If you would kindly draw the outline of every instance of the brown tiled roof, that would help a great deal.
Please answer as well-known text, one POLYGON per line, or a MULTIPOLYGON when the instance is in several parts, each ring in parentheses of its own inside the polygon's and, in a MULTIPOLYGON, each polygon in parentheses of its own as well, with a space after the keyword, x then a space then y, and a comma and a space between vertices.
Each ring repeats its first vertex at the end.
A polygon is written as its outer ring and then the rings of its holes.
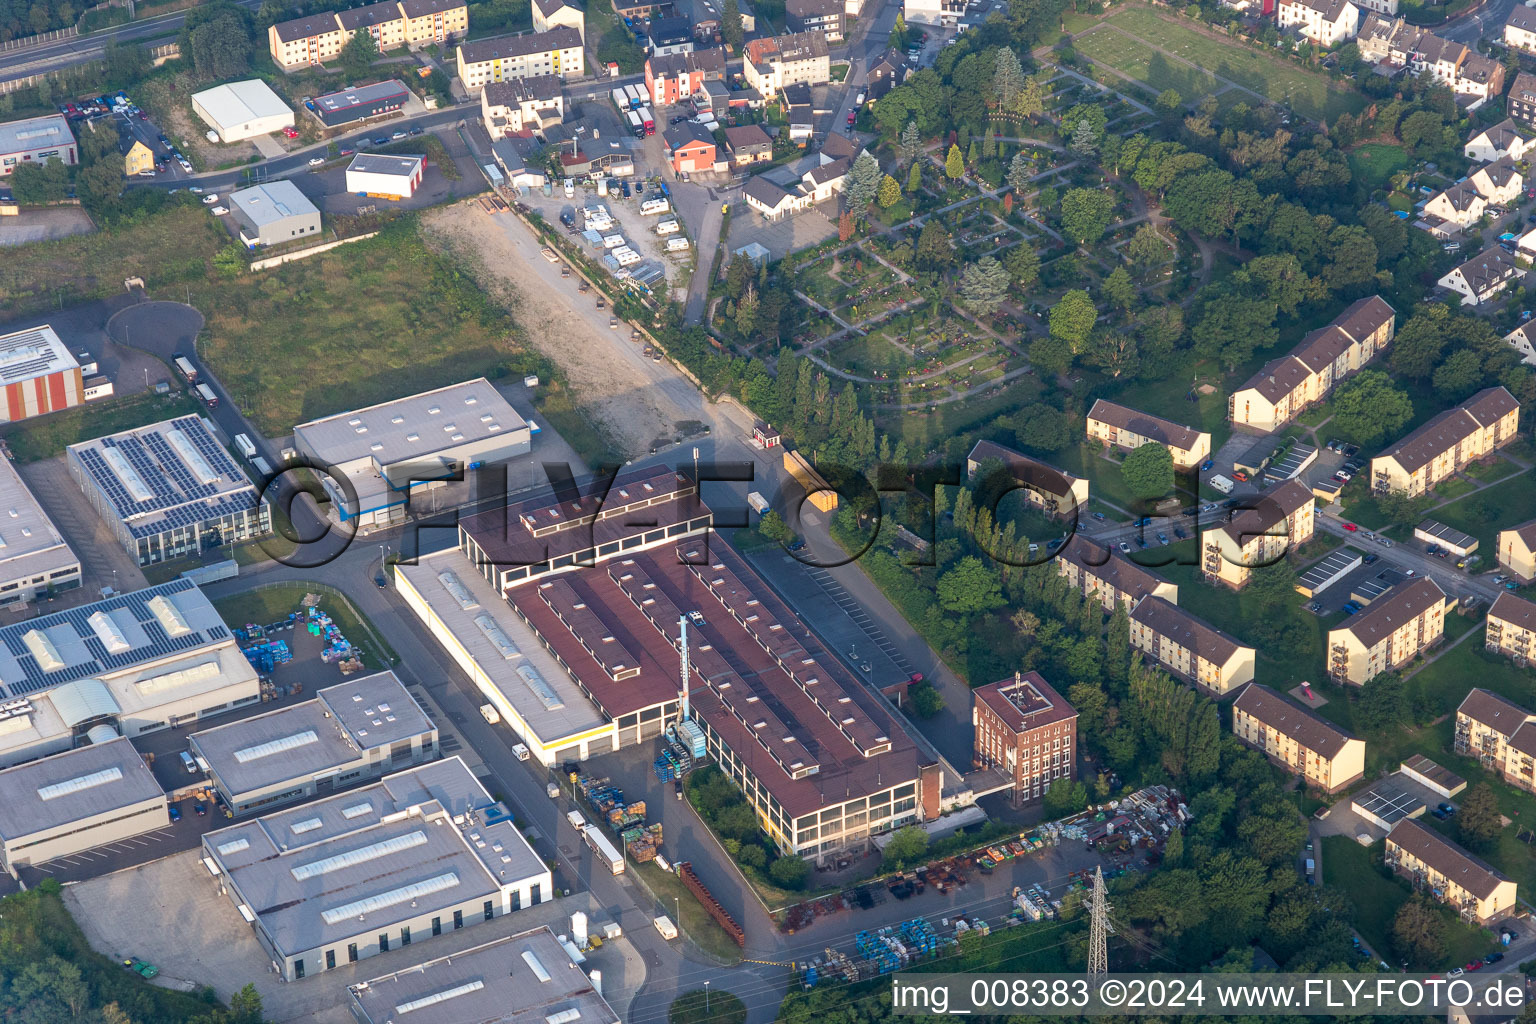
POLYGON ((754 147, 772 146, 772 139, 760 125, 754 124, 732 126, 724 129, 727 147, 733 152, 754 147))
POLYGON ((1311 375, 1308 367, 1294 355, 1288 355, 1267 363, 1238 390, 1256 390, 1271 403, 1277 403, 1296 390, 1311 375))
POLYGON ((1305 707, 1288 700, 1276 691, 1257 683, 1249 683, 1238 695, 1234 703, 1234 712, 1241 711, 1266 726, 1292 739, 1301 746, 1320 756, 1331 759, 1339 754, 1354 737, 1305 707))
POLYGON ((1458 707, 1457 712, 1507 737, 1512 735, 1519 725, 1532 717, 1530 712, 1509 700, 1491 691, 1480 688, 1472 688, 1458 707))
POLYGON ((1432 579, 1421 577, 1396 585, 1347 622, 1337 628, 1352 634, 1368 649, 1383 641, 1404 624, 1416 618, 1435 605, 1444 605, 1446 594, 1432 579))
POLYGON ((1035 670, 1019 676, 984 685, 974 690, 974 699, 985 705, 1016 733, 1039 728, 1076 718, 1077 712, 1035 670))
POLYGON ((1516 3, 1506 21, 1506 25, 1532 32, 1536 32, 1536 9, 1528 8, 1516 3))
POLYGON ((1530 103, 1536 102, 1536 75, 1522 71, 1517 74, 1509 95, 1510 99, 1530 103))
POLYGON ((1490 865, 1466 851, 1433 829, 1413 819, 1404 818, 1395 825, 1388 837, 1388 843, 1398 847, 1479 899, 1491 896, 1499 885, 1511 880, 1490 865))
POLYGON ((1357 342, 1334 323, 1308 333, 1293 352, 1294 357, 1304 363, 1314 372, 1320 373, 1333 364, 1357 342))
POLYGON ((1160 597, 1148 596, 1139 601, 1130 616, 1132 620, 1143 624, 1159 635, 1189 650, 1192 654, 1218 666, 1223 666, 1242 650, 1250 649, 1225 633, 1160 597))
POLYGON ((1501 620, 1528 630, 1536 629, 1536 604, 1507 591, 1501 593, 1494 601, 1488 613, 1488 618, 1501 620))
POLYGON ((273 28, 281 42, 292 42, 338 31, 338 22, 334 12, 324 12, 274 24, 273 28))
POLYGON ((1110 548, 1097 543, 1078 533, 1057 551, 1056 557, 1073 564, 1081 571, 1093 575, 1115 591, 1129 595, 1133 603, 1143 597, 1152 594, 1156 588, 1169 582, 1160 576, 1130 560, 1122 557, 1110 548))
POLYGON ((978 466, 990 459, 998 459, 1021 482, 1055 496, 1064 496, 1069 494, 1076 479, 1062 471, 995 442, 983 440, 977 442, 967 457, 968 462, 974 463, 978 466))
MULTIPOLYGON (((1530 134, 1519 126, 1511 117, 1475 135, 1471 141, 1475 141, 1479 137, 1485 137, 1488 143, 1498 150, 1507 151, 1511 143, 1518 141, 1526 141, 1530 139, 1530 134)), ((1517 6, 1515 10, 1529 12, 1532 19, 1536 21, 1536 9, 1517 6)))
POLYGON ((500 36, 477 40, 461 44, 460 51, 466 64, 474 64, 499 59, 528 56, 540 52, 581 48, 581 35, 573 27, 559 26, 544 32, 524 34, 516 36, 500 36))
POLYGON ((1521 178, 1512 158, 1507 155, 1499 159, 1484 165, 1475 172, 1472 176, 1474 180, 1481 177, 1486 178, 1492 188, 1503 188, 1515 180, 1521 178))
POLYGON ((1500 386, 1479 392, 1460 406, 1440 413, 1381 454, 1378 458, 1392 457, 1407 473, 1413 473, 1478 430, 1490 427, 1505 415, 1518 408, 1518 404, 1507 390, 1500 386))
POLYGON ((1531 550, 1536 551, 1536 520, 1532 520, 1500 532, 1511 532, 1517 535, 1531 550))
POLYGON ((351 31, 400 20, 401 16, 398 4, 392 0, 383 0, 380 2, 337 12, 337 17, 343 29, 351 31))
POLYGON ((540 11, 546 18, 556 13, 567 6, 574 6, 565 2, 565 0, 533 0, 540 11))
POLYGON ((1301 508, 1314 502, 1313 492, 1298 480, 1291 479, 1256 500, 1251 508, 1238 512, 1229 523, 1219 525, 1215 527, 1239 544, 1256 537, 1271 533, 1279 525, 1301 508))
POLYGON ((1132 409, 1101 398, 1096 400, 1087 417, 1118 428, 1127 430, 1169 446, 1188 451, 1197 447, 1201 432, 1166 419, 1132 409))
POLYGON ((408 18, 415 19, 467 7, 466 0, 400 0, 400 4, 408 18))
POLYGON ((1536 758, 1536 724, 1525 722, 1516 728, 1513 734, 1506 739, 1508 746, 1520 753, 1536 758))
POLYGON ((1463 407, 1485 428, 1492 425, 1505 416, 1519 408, 1519 404, 1503 386, 1496 386, 1479 392, 1463 403, 1463 407))

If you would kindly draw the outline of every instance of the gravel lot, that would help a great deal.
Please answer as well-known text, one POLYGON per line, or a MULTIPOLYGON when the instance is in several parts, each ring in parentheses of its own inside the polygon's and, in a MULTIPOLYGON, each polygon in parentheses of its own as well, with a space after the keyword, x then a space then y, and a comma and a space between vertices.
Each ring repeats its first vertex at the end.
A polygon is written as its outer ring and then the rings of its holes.
MULTIPOLYGON (((671 218, 680 220, 681 235, 693 239, 692 226, 679 218, 675 206, 670 214, 643 216, 639 213, 640 192, 634 188, 641 182, 635 178, 630 182, 635 196, 626 201, 620 193, 600 198, 595 190, 577 187, 575 198, 566 199, 558 181, 552 197, 545 197, 541 191, 533 190, 521 197, 521 201, 540 213, 550 225, 559 225, 561 212, 572 211, 575 215, 578 230, 583 226, 581 210, 588 198, 605 204, 615 219, 617 233, 621 233, 629 246, 646 258, 658 260, 666 270, 668 284, 674 298, 683 298, 694 266, 692 254, 668 254, 665 250, 666 239, 656 234, 656 225, 671 218)), ((600 258, 602 250, 588 250, 600 258)), ((578 234, 577 242, 584 245, 578 234)))
POLYGON ((0 246, 17 246, 35 242, 51 240, 94 231, 95 227, 87 214, 78 207, 62 207, 24 210, 15 216, 0 217, 0 246))

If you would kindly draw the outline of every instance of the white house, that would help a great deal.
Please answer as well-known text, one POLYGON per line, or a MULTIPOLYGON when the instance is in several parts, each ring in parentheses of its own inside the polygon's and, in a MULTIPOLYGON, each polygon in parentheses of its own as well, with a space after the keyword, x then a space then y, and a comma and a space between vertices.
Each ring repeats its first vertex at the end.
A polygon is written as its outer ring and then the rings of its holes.
POLYGON ((965 13, 967 6, 966 0, 903 0, 903 17, 908 25, 920 25, 950 27, 957 25, 961 16, 965 13))
POLYGON ((1350 0, 1282 0, 1277 9, 1277 24, 1280 29, 1291 29, 1320 47, 1330 48, 1355 37, 1359 29, 1361 18, 1360 9, 1350 0))
POLYGON ((1536 9, 1515 4, 1503 29, 1503 40, 1506 46, 1527 52, 1536 53, 1536 9))
POLYGON ((1423 209, 1424 214, 1464 229, 1476 224, 1484 215, 1488 201, 1470 184, 1463 182, 1432 196, 1423 209))
POLYGON ((1479 305, 1498 294, 1522 273, 1513 256, 1495 246, 1478 254, 1439 279, 1438 285, 1460 294, 1468 305, 1479 305))
POLYGON ((1536 339, 1536 323, 1528 321, 1505 336, 1505 340, 1513 346, 1521 356, 1523 364, 1536 365, 1536 339))
POLYGON ((1524 160, 1527 154, 1536 143, 1536 137, 1520 127, 1513 119, 1507 118, 1500 123, 1475 134, 1465 145, 1464 154, 1468 160, 1487 162, 1507 157, 1517 161, 1524 160))
POLYGON ((1498 160, 1480 167, 1468 178, 1468 182, 1491 205, 1505 205, 1517 199, 1524 188, 1523 177, 1516 167, 1513 158, 1506 156, 1498 160))

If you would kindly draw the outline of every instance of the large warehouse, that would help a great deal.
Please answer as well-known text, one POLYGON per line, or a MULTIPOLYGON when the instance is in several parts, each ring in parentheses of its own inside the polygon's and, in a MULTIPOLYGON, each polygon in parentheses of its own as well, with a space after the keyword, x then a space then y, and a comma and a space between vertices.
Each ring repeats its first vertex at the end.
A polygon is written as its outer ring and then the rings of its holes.
POLYGON ((408 102, 410 94, 403 84, 395 80, 381 82, 315 97, 312 108, 317 118, 328 127, 334 127, 401 109, 408 102))
POLYGON ((311 201, 290 181, 284 179, 263 183, 232 193, 228 198, 232 215, 239 229, 241 241, 249 248, 265 245, 273 245, 318 235, 321 229, 321 214, 311 201))
POLYGON ((266 83, 258 79, 223 84, 192 95, 193 110, 226 144, 270 133, 295 125, 294 113, 266 83))
POLYGON ((66 749, 89 732, 94 740, 108 735, 97 728, 105 725, 129 737, 197 721, 259 700, 258 677, 211 603, 192 582, 181 579, 0 628, 0 757, 3 765, 66 749))
POLYGON ((209 777, 229 809, 237 815, 330 793, 339 787, 436 758, 438 751, 437 728, 392 671, 384 671, 319 690, 312 700, 192 734, 189 738, 190 752, 209 766, 209 777))
POLYGON ((503 808, 495 802, 458 756, 387 776, 378 783, 206 834, 202 841, 203 861, 219 891, 228 896, 287 981, 298 980, 419 940, 486 921, 554 898, 552 875, 503 808))
POLYGON ((23 481, 10 459, 0 459, 0 606, 31 602, 40 595, 78 587, 81 583, 81 563, 23 481))
POLYGON ((74 749, 0 771, 0 845, 0 865, 14 877, 19 866, 42 863, 113 843, 169 824, 167 796, 129 740, 118 738, 74 749))
POLYGON ((0 124, 0 176, 8 176, 20 165, 31 162, 41 162, 57 159, 68 165, 78 164, 78 151, 77 144, 66 118, 56 113, 43 116, 0 124))
POLYGON ((85 399, 80 366, 51 326, 44 325, 0 336, 0 422, 12 422, 81 405, 85 399))
POLYGON ((66 454, 71 474, 120 544, 143 566, 262 536, 271 531, 270 509, 253 484, 213 435, 211 423, 199 416, 186 416, 68 446, 66 454))
POLYGON ((402 156, 379 154, 357 154, 346 171, 346 191, 378 198, 398 200, 411 198, 422 181, 426 160, 424 156, 402 156))
POLYGON ((332 514, 363 529, 401 522, 406 516, 409 493, 481 465, 500 463, 528 453, 531 446, 529 426, 484 377, 408 397, 300 424, 294 428, 294 447, 302 458, 330 468, 348 481, 350 494, 329 473, 318 474, 331 500, 332 514))

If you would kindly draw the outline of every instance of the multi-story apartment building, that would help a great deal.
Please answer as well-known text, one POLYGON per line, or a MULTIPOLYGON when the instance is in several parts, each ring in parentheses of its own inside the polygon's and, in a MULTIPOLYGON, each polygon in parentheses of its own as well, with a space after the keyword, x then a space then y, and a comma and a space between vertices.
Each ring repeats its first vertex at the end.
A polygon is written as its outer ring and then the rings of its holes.
POLYGON ((1499 532, 1497 542, 1498 546, 1497 555, 1498 564, 1507 572, 1526 583, 1536 580, 1536 519, 1499 532))
POLYGON ((465 88, 472 94, 477 93, 489 83, 554 74, 563 80, 580 77, 583 73, 582 38, 575 28, 562 26, 540 33, 494 37, 467 42, 459 46, 457 54, 458 75, 465 88))
POLYGON ((405 46, 415 47, 446 43, 463 37, 468 31, 468 10, 466 0, 386 0, 378 3, 340 11, 326 11, 272 25, 269 29, 269 51, 275 63, 285 70, 322 64, 337 57, 354 32, 367 31, 381 52, 405 46))
POLYGON ((956 26, 968 7, 967 0, 903 0, 902 11, 906 24, 945 27, 956 26))
POLYGON ((1291 29, 1313 43, 1326 49, 1355 37, 1360 26, 1361 12, 1350 0, 1280 0, 1277 9, 1277 25, 1281 30, 1291 29))
POLYGON ((1493 601, 1486 619, 1485 648, 1510 658, 1519 666, 1524 667, 1529 659, 1536 654, 1536 604, 1506 591, 1493 601))
POLYGON ((1298 480, 1290 480, 1255 500, 1253 508, 1237 511, 1228 522, 1209 525, 1201 535, 1201 571, 1207 582, 1222 582, 1237 590, 1246 585, 1253 569, 1273 563, 1312 538, 1315 526, 1315 498, 1310 489, 1298 480))
POLYGON ((1536 715, 1497 694, 1483 688, 1473 688, 1457 708, 1454 737, 1454 751, 1463 756, 1477 758, 1486 768, 1501 768, 1508 758, 1510 739, 1528 723, 1536 722, 1536 715))
POLYGON ((976 688, 973 692, 974 768, 1001 768, 1012 779, 1009 788, 1015 805, 1039 799, 1053 780, 1074 778, 1077 712, 1034 670, 976 688))
POLYGON ((1436 282, 1440 286, 1461 295, 1465 305, 1476 306, 1491 300, 1524 273, 1513 255, 1493 245, 1449 272, 1436 282))
POLYGON ((724 50, 718 47, 647 57, 644 70, 646 91, 655 107, 664 107, 682 103, 703 91, 706 82, 721 82, 724 78, 726 64, 724 50))
POLYGON ((1058 469, 999 444, 983 440, 976 443, 967 457, 966 476, 973 480, 987 461, 998 460, 1014 486, 1021 485, 1019 491, 1023 498, 1049 515, 1072 516, 1087 505, 1090 484, 1087 479, 1074 477, 1058 469))
POLYGON ((829 43, 841 42, 844 36, 845 0, 786 0, 786 23, 790 33, 817 32, 823 34, 829 43))
POLYGON ((1167 447, 1177 468, 1187 469, 1196 467, 1210 456, 1211 434, 1191 428, 1102 399, 1097 399, 1087 415, 1086 428, 1087 437, 1108 447, 1113 446, 1129 451, 1152 441, 1167 447))
POLYGON ((1371 460, 1371 485, 1376 493, 1404 493, 1411 497, 1427 493, 1454 474, 1514 440, 1518 429, 1519 404, 1505 388, 1497 386, 1479 392, 1461 405, 1437 415, 1389 449, 1371 460))
POLYGON ((1507 47, 1536 55, 1536 10, 1517 3, 1511 10, 1503 29, 1503 42, 1507 47))
POLYGON ((499 141, 510 135, 516 136, 526 131, 537 132, 562 121, 564 114, 564 99, 559 78, 552 74, 488 83, 481 92, 482 120, 492 140, 499 141))
POLYGON ((1536 75, 1522 71, 1517 74, 1506 99, 1509 114, 1518 121, 1528 125, 1536 123, 1536 75))
POLYGON ((1395 585, 1362 611, 1328 633, 1328 670, 1330 678, 1341 684, 1361 685, 1380 673, 1393 670, 1440 642, 1444 633, 1444 615, 1449 602, 1443 590, 1432 579, 1421 577, 1395 585))
POLYGON ((1161 597, 1149 596, 1139 601, 1130 615, 1130 641, 1133 648, 1145 653, 1178 676, 1194 683, 1202 690, 1217 697, 1225 696, 1253 680, 1256 651, 1161 597))
POLYGON ((1065 576, 1072 587, 1081 591, 1085 597, 1097 600, 1108 613, 1123 605, 1129 610, 1145 597, 1156 596, 1176 605, 1178 600, 1178 586, 1115 552, 1112 548, 1099 545, 1082 534, 1077 534, 1056 552, 1054 562, 1060 575, 1065 576))
POLYGON ((1506 205, 1517 199, 1524 188, 1523 177, 1515 164, 1515 158, 1506 156, 1477 168, 1467 180, 1490 205, 1506 205))
POLYGON ((1238 695, 1233 704, 1233 733, 1241 741, 1264 753, 1270 760, 1301 779, 1307 785, 1327 793, 1338 793, 1363 777, 1365 765, 1365 742, 1340 729, 1310 710, 1288 700, 1276 691, 1257 683, 1250 683, 1238 695))
POLYGON ((532 9, 533 29, 535 33, 546 32, 559 27, 573 27, 584 40, 584 12, 582 8, 564 0, 533 0, 532 9))
POLYGON ((1517 908, 1517 886, 1515 882, 1425 824, 1409 817, 1396 822, 1386 840, 1385 862, 1419 889, 1427 891, 1439 901, 1455 907, 1464 918, 1487 924, 1517 908))
POLYGON ((1442 38, 1408 23, 1403 19, 1370 14, 1362 23, 1356 40, 1363 60, 1393 68, 1404 68, 1415 77, 1427 77, 1434 82, 1445 85, 1460 97, 1471 99, 1487 99, 1502 92, 1504 83, 1504 66, 1462 43, 1442 38))
MULTIPOLYGON (((1479 131, 1470 138, 1464 148, 1464 155, 1470 160, 1485 162, 1508 157, 1521 162, 1536 143, 1536 137, 1527 130, 1522 128, 1510 117, 1493 126, 1479 131)), ((1531 10, 1521 7, 1516 10, 1531 10)))
POLYGON ((765 98, 775 97, 785 86, 801 83, 813 86, 830 82, 830 67, 827 40, 823 34, 812 32, 794 34, 756 39, 746 43, 743 65, 746 84, 765 98))
POLYGON ((1395 327, 1395 311, 1378 295, 1356 301, 1328 326, 1309 333, 1291 354, 1268 363, 1229 398, 1229 420, 1235 424, 1269 432, 1285 424, 1310 405, 1323 399, 1336 384, 1359 370, 1391 342, 1395 327))

